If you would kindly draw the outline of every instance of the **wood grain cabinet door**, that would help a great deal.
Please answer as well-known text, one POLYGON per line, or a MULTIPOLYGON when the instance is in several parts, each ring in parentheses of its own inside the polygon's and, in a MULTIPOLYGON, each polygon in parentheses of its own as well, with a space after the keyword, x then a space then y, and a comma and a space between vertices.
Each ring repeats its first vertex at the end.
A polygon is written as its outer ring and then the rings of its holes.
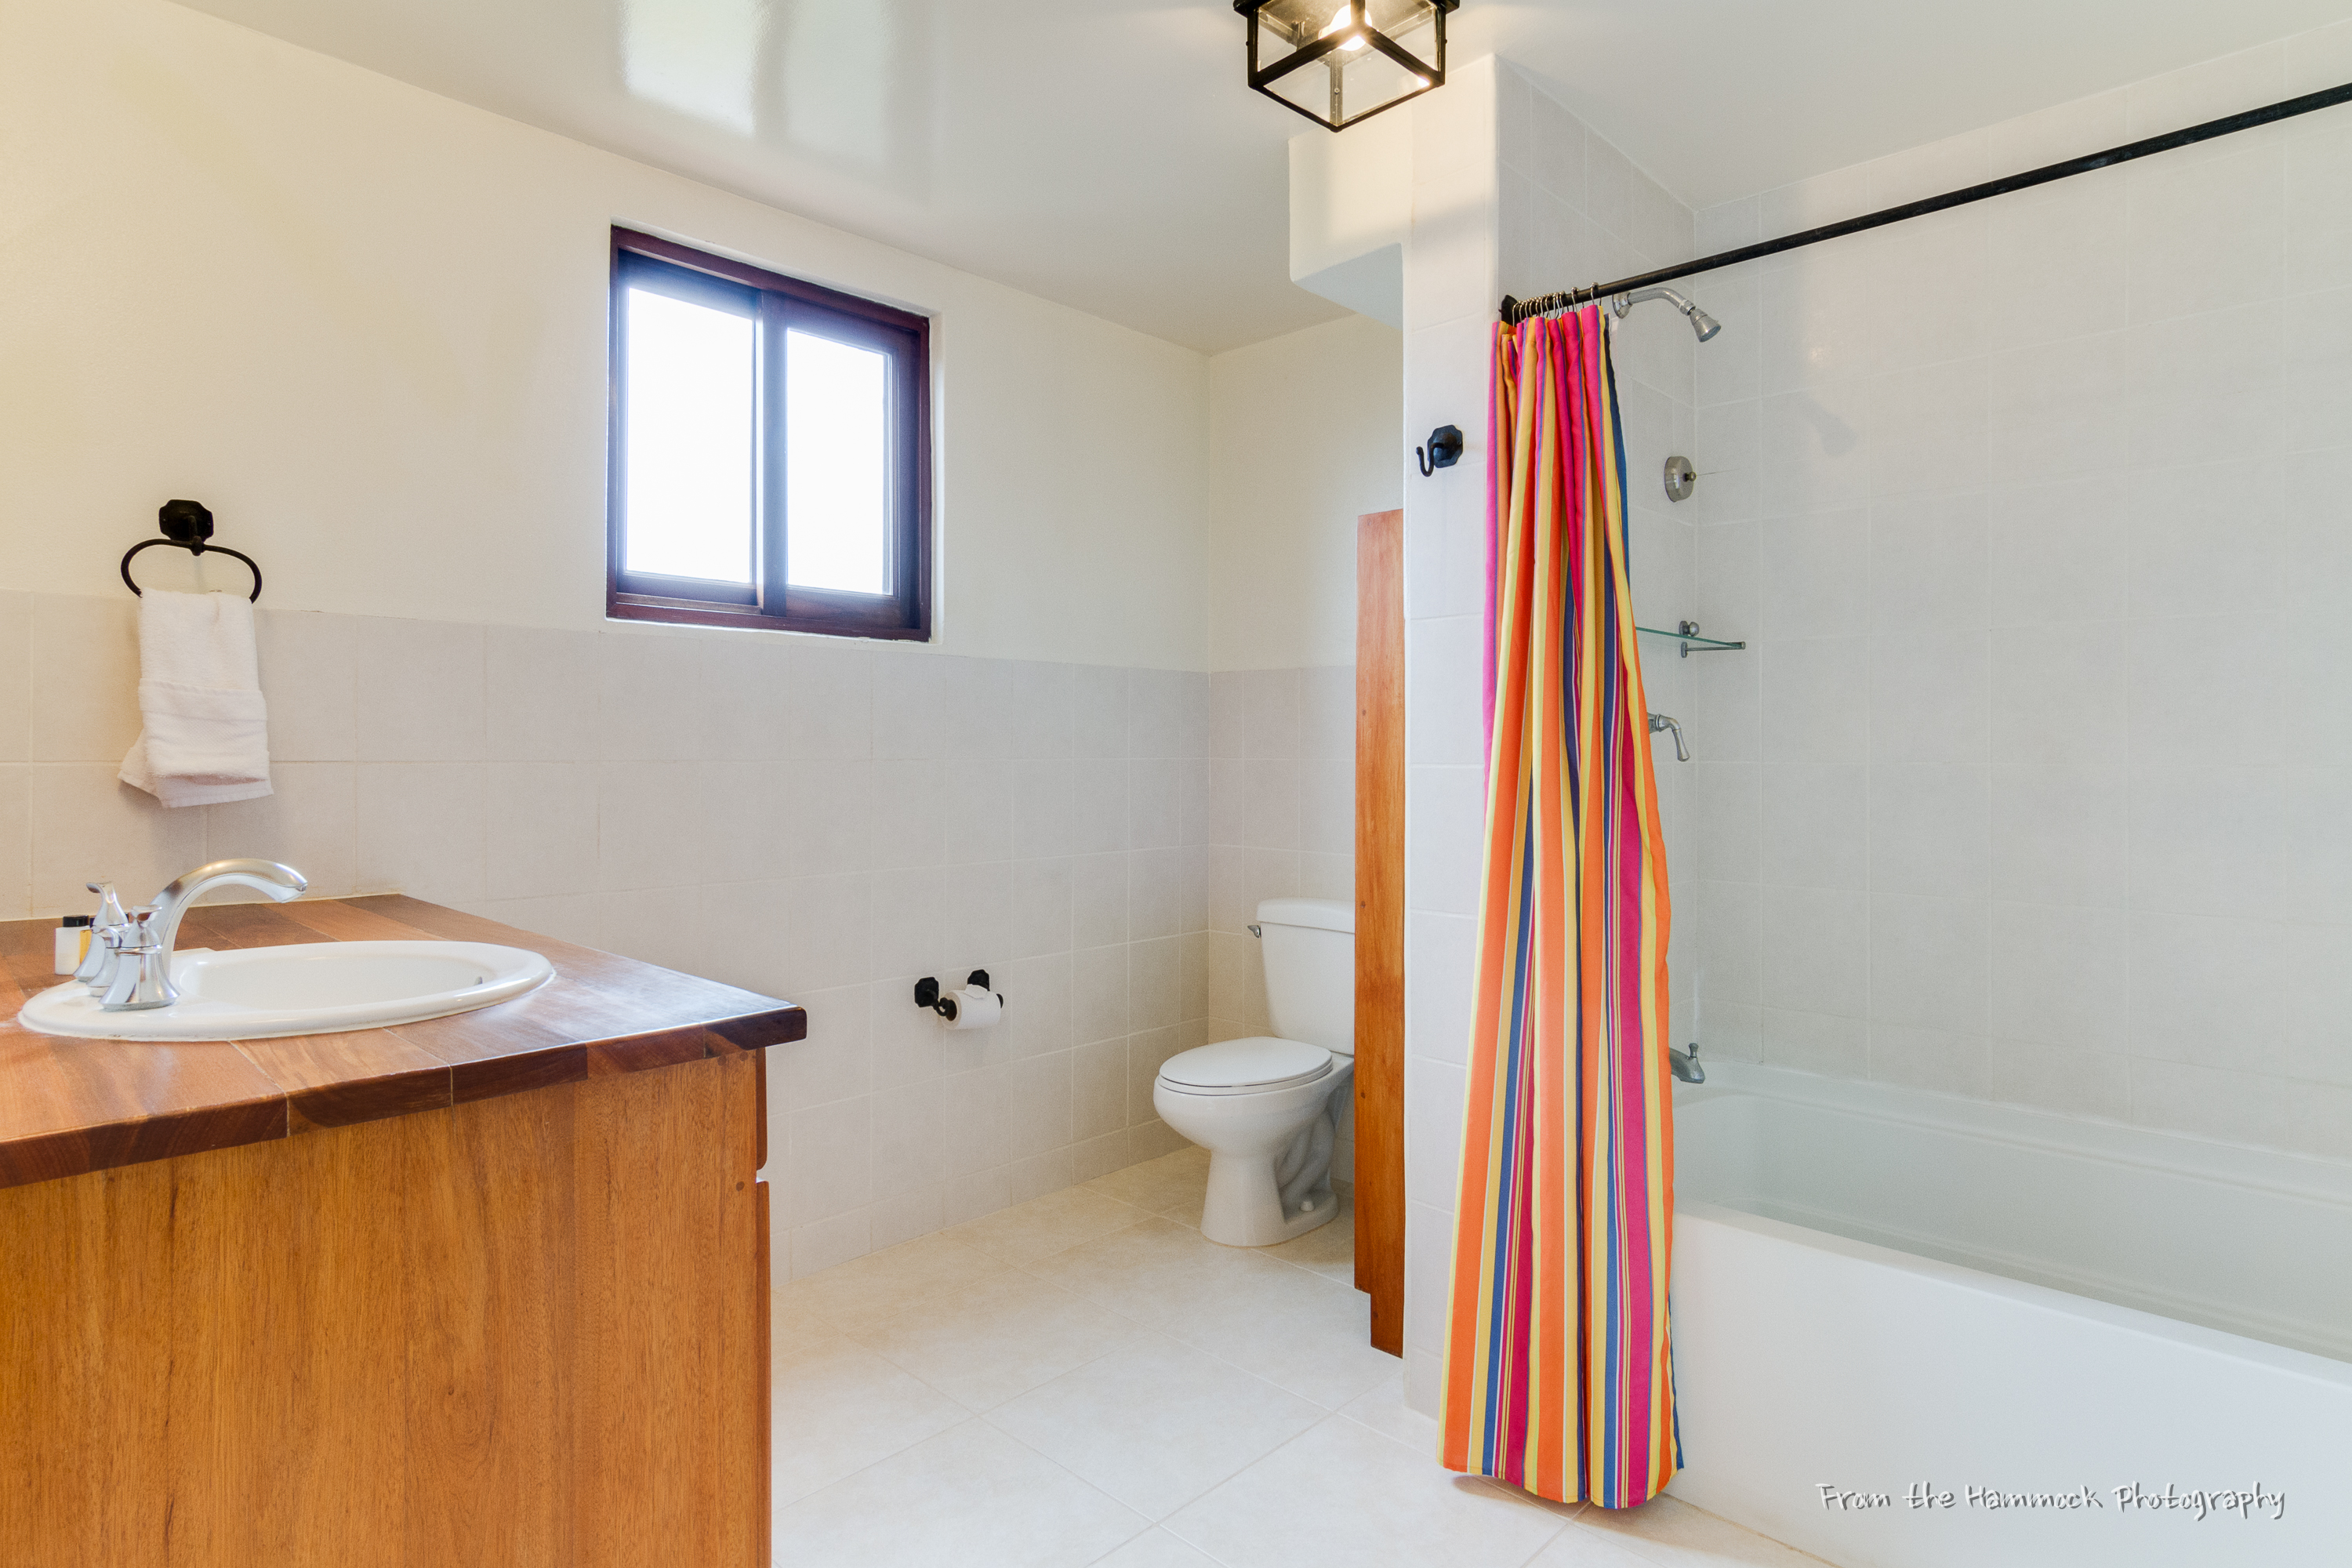
POLYGON ((629 1568, 687 1563, 765 1568, 769 1532, 766 1193, 758 1176, 764 1115, 758 1054, 741 1052, 257 1143, 0 1190, 0 1563, 139 1568, 331 1565, 334 1568, 629 1568))

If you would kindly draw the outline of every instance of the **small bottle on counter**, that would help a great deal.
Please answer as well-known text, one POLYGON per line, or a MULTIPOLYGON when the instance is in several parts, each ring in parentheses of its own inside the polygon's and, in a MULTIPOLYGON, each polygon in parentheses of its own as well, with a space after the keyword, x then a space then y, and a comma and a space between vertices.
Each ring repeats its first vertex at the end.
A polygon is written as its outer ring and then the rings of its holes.
POLYGON ((55 973, 72 974, 86 958, 92 933, 93 917, 87 915, 65 916, 55 934, 55 973))

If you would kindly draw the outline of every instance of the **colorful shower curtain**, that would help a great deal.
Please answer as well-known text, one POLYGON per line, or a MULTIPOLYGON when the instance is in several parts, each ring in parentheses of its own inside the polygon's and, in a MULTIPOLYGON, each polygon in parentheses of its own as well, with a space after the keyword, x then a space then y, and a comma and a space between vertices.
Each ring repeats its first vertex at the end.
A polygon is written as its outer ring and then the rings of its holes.
POLYGON ((1622 437, 1602 311, 1592 309, 1497 328, 1490 395, 1486 821, 1465 1136, 1443 1396, 1442 1462, 1554 1499, 1630 1508, 1653 1499, 1680 1467, 1667 1321, 1673 1157, 1667 1047, 1667 879, 1629 584, 1622 437))

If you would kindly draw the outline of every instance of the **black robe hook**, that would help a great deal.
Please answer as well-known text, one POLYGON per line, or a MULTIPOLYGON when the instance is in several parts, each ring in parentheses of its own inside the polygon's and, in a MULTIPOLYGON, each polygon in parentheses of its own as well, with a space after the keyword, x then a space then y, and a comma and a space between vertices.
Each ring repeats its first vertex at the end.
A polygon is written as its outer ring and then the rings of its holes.
POLYGON ((1458 427, 1447 424, 1432 431, 1425 448, 1418 446, 1415 449, 1416 459, 1423 476, 1429 477, 1437 469, 1453 466, 1459 460, 1464 446, 1464 437, 1458 427))

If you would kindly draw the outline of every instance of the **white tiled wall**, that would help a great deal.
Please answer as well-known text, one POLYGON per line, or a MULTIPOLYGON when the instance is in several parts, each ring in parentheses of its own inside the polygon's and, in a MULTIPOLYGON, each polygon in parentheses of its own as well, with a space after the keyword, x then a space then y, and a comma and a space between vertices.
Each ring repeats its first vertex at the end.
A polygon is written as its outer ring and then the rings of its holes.
MULTIPOLYGON (((2336 629, 2352 588, 2344 500, 2352 479, 2352 111, 2343 110, 1691 283, 1725 332, 1696 351, 1675 316, 1640 309, 1618 336, 1642 623, 1692 618, 1751 649, 1680 660, 1645 644, 1651 707, 1682 718, 1697 763, 1660 767, 1675 901, 1675 1010, 1709 1050, 2345 1155, 2352 1145, 2352 634, 2336 629), (1697 497, 1669 511, 1652 485, 1669 446, 1696 462, 1697 497)), ((1783 233, 2312 89, 2352 76, 2351 24, 1693 216, 1507 66, 1477 60, 1415 110, 1415 224, 1405 263, 1407 428, 1460 423, 1472 446, 1458 469, 1406 484, 1411 722, 1408 820, 1408 1390, 1433 1409, 1454 1201, 1480 812, 1475 741, 1485 384, 1493 304, 1783 233)))
MULTIPOLYGON (((1407 1373, 1409 1399, 1422 1410, 1435 1410, 1457 1181, 1483 805, 1480 712, 1486 388, 1496 301, 1618 278, 1693 255, 1693 214, 1507 64, 1485 58, 1450 74, 1446 89, 1414 105, 1415 221, 1405 263, 1407 429, 1457 424, 1468 438, 1462 462, 1431 479, 1405 479, 1408 721, 1407 886, 1407 1373)), ((1691 451, 1696 396, 1693 335, 1681 317, 1663 305, 1645 305, 1617 328, 1615 359, 1625 433, 1637 620, 1655 626, 1694 616, 1694 521, 1664 498, 1661 470, 1668 454, 1691 451)), ((1676 1017, 1689 1016, 1685 776, 1668 748, 1658 776, 1678 918, 1671 958, 1676 1017)), ((1675 658, 1672 642, 1643 639, 1649 706, 1692 724, 1692 661, 1675 658)))
POLYGON ((1210 679, 1211 752, 1209 1019, 1213 1040, 1264 1032, 1268 1027, 1262 962, 1247 931, 1259 900, 1285 896, 1347 900, 1353 897, 1354 671, 1351 666, 1218 672, 1210 679))
POLYGON ((394 889, 798 1002, 810 1011, 810 1038, 770 1053, 770 1177, 776 1184, 776 1269, 804 1272, 1164 1152, 1180 1142, 1151 1116, 1150 1083, 1168 1054, 1204 1037, 1212 986, 1210 681, 1206 674, 950 658, 898 646, 757 635, 569 632, 263 610, 259 616, 277 793, 259 801, 167 812, 113 777, 138 725, 133 601, 0 594, 0 919, 82 910, 85 880, 109 875, 137 897, 212 856, 257 854, 294 864, 321 896, 394 889), (984 1034, 949 1034, 910 1001, 918 975, 956 981, 983 966, 1009 1002, 1005 1025, 984 1034))
MULTIPOLYGON (((1202 1043, 1270 1033, 1260 942, 1246 932, 1260 900, 1282 897, 1353 899, 1355 693, 1352 666, 1218 672, 1210 678, 1211 803, 1207 950, 1208 1014, 1202 1043)), ((1336 1165, 1342 1173, 1352 1171, 1352 1115, 1343 1107, 1336 1165)))
MULTIPOLYGON (((1710 1052, 2347 1157, 2352 1149, 2352 111, 2342 108, 1696 280, 1693 292, 1726 326, 1697 355, 1697 615, 1753 649, 1692 662, 1699 1030, 1710 1052)), ((1699 214, 1698 249, 1709 252, 2307 92, 2352 77, 2352 26, 2340 26, 1699 214)))

